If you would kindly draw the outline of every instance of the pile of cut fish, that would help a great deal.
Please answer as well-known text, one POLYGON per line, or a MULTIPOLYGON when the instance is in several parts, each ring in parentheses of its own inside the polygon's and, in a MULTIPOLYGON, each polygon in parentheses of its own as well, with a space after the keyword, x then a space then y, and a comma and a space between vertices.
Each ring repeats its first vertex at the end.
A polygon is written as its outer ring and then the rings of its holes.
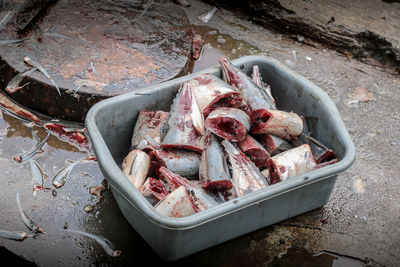
POLYGON ((220 58, 224 81, 211 74, 203 74, 182 84, 174 100, 170 112, 160 111, 141 111, 136 122, 131 142, 131 151, 123 161, 122 170, 125 175, 159 213, 171 217, 185 217, 210 208, 225 202, 322 167, 337 162, 333 151, 322 144, 310 135, 304 118, 295 113, 278 110, 269 86, 262 82, 258 66, 254 66, 251 78, 233 65, 225 58, 220 58))

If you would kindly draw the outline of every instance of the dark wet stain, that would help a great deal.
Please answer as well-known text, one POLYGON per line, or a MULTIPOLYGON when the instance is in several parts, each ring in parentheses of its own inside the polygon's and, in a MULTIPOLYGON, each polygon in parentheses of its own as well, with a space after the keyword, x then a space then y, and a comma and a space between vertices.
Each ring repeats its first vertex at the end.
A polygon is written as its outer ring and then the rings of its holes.
POLYGON ((29 267, 33 267, 38 266, 33 262, 29 261, 13 253, 7 249, 3 247, 0 247, 0 256, 3 263, 11 263, 11 262, 16 265, 14 266, 29 267))
POLYGON ((362 260, 329 252, 323 252, 314 254, 309 251, 305 249, 294 247, 290 247, 284 255, 275 257, 272 262, 267 266, 272 267, 297 267, 301 266, 306 267, 367 267, 377 267, 381 265, 368 258, 363 261, 362 260))

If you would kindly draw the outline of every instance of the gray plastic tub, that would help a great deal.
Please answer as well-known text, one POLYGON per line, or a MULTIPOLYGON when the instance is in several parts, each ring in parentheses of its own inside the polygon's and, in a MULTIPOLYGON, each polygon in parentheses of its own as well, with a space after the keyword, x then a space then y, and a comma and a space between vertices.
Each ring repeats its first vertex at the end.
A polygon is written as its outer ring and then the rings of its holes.
POLYGON ((134 228, 163 259, 171 261, 181 258, 231 239, 325 205, 328 200, 339 173, 345 170, 353 163, 355 156, 355 148, 353 143, 335 105, 324 91, 309 81, 273 59, 259 56, 251 56, 234 60, 233 64, 240 67, 249 74, 253 65, 257 63, 264 81, 270 84, 279 109, 291 111, 307 116, 310 128, 314 136, 323 143, 334 150, 340 161, 337 163, 282 182, 237 199, 227 202, 216 207, 185 218, 170 218, 159 214, 121 172, 120 167, 124 158, 129 151, 132 132, 140 110, 155 110, 160 109, 168 111, 181 83, 191 79, 202 73, 211 73, 221 78, 221 71, 218 66, 141 90, 140 94, 130 93, 108 99, 97 104, 90 109, 86 119, 86 126, 101 169, 124 216, 134 228))

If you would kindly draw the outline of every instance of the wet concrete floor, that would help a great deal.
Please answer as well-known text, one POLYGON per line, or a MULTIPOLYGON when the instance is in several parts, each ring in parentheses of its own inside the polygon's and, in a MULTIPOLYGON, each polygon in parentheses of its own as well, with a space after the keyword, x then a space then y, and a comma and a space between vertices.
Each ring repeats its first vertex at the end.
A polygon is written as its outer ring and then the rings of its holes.
MULTIPOLYGON (((15 198, 16 192, 20 191, 22 207, 47 232, 34 239, 29 238, 22 242, 0 239, 0 245, 40 266, 91 266, 132 265, 151 264, 207 266, 286 266, 273 264, 282 259, 290 246, 308 249, 312 253, 327 251, 349 257, 367 266, 366 257, 386 266, 396 266, 400 260, 400 196, 398 192, 400 181, 397 174, 400 170, 399 159, 400 78, 390 74, 378 66, 367 65, 322 47, 310 47, 253 24, 248 19, 235 17, 231 12, 219 10, 207 25, 198 20, 197 16, 211 7, 203 3, 191 0, 192 6, 184 9, 192 23, 194 32, 201 34, 208 44, 200 60, 193 67, 193 72, 215 64, 219 55, 224 54, 232 58, 253 54, 269 56, 277 59, 325 90, 336 104, 357 148, 357 158, 352 167, 339 176, 329 201, 326 206, 211 248, 171 264, 164 263, 126 221, 116 205, 110 190, 106 190, 101 201, 96 204, 96 197, 89 194, 89 187, 106 183, 96 163, 78 164, 55 198, 50 192, 40 191, 35 201, 33 196, 29 163, 19 164, 12 160, 13 156, 31 148, 34 143, 29 129, 19 121, 4 114, 0 121, 0 164, 1 168, 0 177, 0 230, 27 231, 19 216, 15 198), (110 258, 98 244, 87 238, 62 231, 66 222, 69 229, 79 229, 104 236, 114 242, 122 252, 121 257, 110 258), (351 96, 356 86, 363 86, 374 95, 374 100, 364 103, 351 102, 351 96), (94 210, 88 214, 84 210, 85 205, 94 205, 94 210)), ((51 136, 42 153, 34 157, 48 176, 45 185, 51 187, 51 179, 67 160, 76 160, 86 157, 86 153, 51 136)), ((310 256, 288 261, 310 266, 316 259, 310 256)), ((46 132, 38 127, 38 134, 42 139, 46 132)))

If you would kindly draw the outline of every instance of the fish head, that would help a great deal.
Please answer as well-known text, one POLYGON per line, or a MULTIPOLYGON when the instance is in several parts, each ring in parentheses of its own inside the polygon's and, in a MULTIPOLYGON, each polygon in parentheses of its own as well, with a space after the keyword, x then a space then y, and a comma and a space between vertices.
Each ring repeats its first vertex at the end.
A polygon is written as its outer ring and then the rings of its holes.
POLYGON ((222 70, 225 81, 230 85, 236 86, 241 83, 240 82, 241 79, 238 73, 238 70, 229 62, 227 58, 223 57, 222 56, 219 60, 220 63, 222 67, 222 70))

